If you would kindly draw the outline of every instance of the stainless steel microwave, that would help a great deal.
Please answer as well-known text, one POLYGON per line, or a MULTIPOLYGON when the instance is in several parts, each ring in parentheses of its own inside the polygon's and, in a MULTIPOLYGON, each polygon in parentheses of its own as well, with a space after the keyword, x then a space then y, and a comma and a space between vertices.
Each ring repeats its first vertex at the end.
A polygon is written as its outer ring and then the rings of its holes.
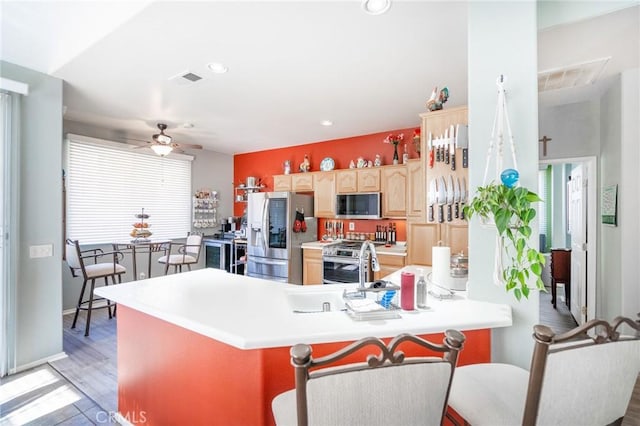
POLYGON ((370 193, 336 194, 336 218, 347 219, 381 219, 381 193, 377 192, 373 192, 370 193))

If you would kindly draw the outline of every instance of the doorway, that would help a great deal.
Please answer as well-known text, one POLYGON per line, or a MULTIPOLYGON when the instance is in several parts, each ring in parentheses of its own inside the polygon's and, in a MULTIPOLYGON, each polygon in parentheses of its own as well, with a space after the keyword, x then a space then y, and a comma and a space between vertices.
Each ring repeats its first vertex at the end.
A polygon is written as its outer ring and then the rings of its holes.
POLYGON ((597 164, 595 156, 539 161, 540 167, 545 168, 551 166, 552 174, 549 187, 550 193, 545 195, 548 200, 545 204, 546 219, 550 221, 546 226, 546 248, 564 248, 571 249, 571 305, 569 309, 576 322, 580 325, 595 317, 596 305, 596 285, 597 209, 597 164))

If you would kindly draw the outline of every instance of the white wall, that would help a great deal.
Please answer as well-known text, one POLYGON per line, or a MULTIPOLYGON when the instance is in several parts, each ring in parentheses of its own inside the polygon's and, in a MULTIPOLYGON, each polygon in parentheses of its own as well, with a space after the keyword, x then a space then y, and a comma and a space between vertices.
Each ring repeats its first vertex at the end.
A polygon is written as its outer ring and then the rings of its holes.
POLYGON ((21 116, 19 198, 20 234, 17 277, 16 360, 18 368, 47 359, 62 352, 61 284, 62 222, 61 182, 62 112, 62 80, 6 62, 0 62, 0 76, 29 84, 29 94, 22 99, 21 116), (53 257, 29 259, 29 246, 41 244, 53 244, 53 257))
MULTIPOLYGON (((599 207, 598 219, 600 252, 599 261, 599 274, 597 290, 597 315, 605 319, 611 319, 619 314, 621 303, 621 230, 621 226, 615 227, 601 224, 599 207)), ((621 91, 620 80, 618 76, 614 83, 601 97, 601 130, 600 137, 601 141, 600 158, 599 164, 601 188, 610 185, 620 184, 621 172, 621 91)))
POLYGON ((590 0, 588 1, 565 1, 556 0, 552 1, 538 1, 538 29, 544 29, 553 26, 587 19, 636 5, 638 4, 638 0, 614 1, 615 0, 599 1, 590 0))
POLYGON ((619 199, 619 214, 620 228, 624 235, 621 242, 621 297, 622 305, 618 313, 631 318, 636 318, 640 310, 640 282, 638 278, 638 265, 640 265, 640 224, 638 212, 640 211, 640 79, 640 68, 623 72, 621 79, 621 101, 622 105, 621 114, 621 171, 619 199))
MULTIPOLYGON (((498 75, 503 74, 507 77, 506 87, 509 118, 516 142, 521 185, 537 189, 538 110, 537 79, 537 34, 535 2, 469 2, 468 34, 469 72, 470 186, 471 191, 482 184, 485 160, 493 123, 497 92, 495 82, 498 75)), ((533 345, 532 330, 539 318, 539 293, 534 291, 529 298, 518 303, 512 293, 506 293, 504 288, 495 286, 492 282, 495 230, 484 229, 475 218, 470 224, 469 235, 470 269, 469 294, 471 298, 512 305, 514 326, 495 330, 492 334, 492 360, 496 362, 508 362, 525 368, 529 367, 533 345)), ((538 231, 536 222, 532 227, 532 245, 538 247, 538 231)), ((507 157, 510 152, 505 144, 505 169, 510 163, 507 157)))
POLYGON ((539 160, 594 156, 599 154, 600 128, 599 116, 600 112, 599 98, 595 100, 549 107, 540 107, 539 112, 539 132, 540 138, 544 135, 553 139, 547 145, 547 155, 543 156, 542 143, 538 146, 539 160))

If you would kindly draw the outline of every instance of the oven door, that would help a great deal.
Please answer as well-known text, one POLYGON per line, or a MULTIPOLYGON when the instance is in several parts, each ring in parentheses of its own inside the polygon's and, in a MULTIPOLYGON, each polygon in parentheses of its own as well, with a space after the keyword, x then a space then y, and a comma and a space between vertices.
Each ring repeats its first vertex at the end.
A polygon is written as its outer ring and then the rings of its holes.
POLYGON ((323 256, 323 284, 359 283, 359 264, 358 260, 350 257, 330 256, 323 256))

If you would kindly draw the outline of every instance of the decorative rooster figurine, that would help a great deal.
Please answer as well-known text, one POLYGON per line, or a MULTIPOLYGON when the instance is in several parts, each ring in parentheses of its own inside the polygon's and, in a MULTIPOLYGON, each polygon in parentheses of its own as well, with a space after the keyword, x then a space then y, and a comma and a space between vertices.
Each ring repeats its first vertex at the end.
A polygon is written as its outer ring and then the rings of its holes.
POLYGON ((443 104, 448 100, 449 94, 448 88, 445 86, 438 94, 438 89, 436 85, 433 89, 431 96, 427 102, 426 106, 429 111, 434 111, 443 109, 443 104))

